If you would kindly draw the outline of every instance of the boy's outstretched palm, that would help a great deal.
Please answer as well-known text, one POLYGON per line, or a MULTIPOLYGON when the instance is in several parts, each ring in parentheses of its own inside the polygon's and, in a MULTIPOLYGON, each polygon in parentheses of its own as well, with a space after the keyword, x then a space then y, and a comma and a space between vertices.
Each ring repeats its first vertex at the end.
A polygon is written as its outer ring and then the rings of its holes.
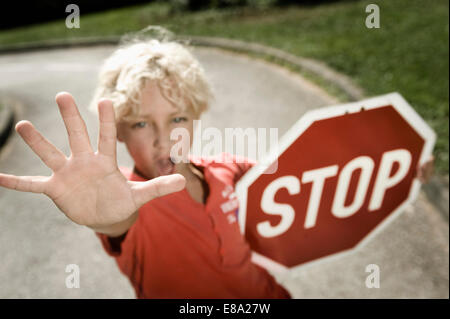
POLYGON ((50 177, 38 176, 19 176, 0 174, 0 186, 27 192, 43 193, 50 197, 65 215, 76 223, 96 229, 104 229, 128 219, 144 204, 154 198, 182 190, 185 185, 184 177, 178 174, 160 177, 144 182, 137 182, 127 181, 118 168, 116 158, 116 128, 113 105, 110 100, 101 100, 98 105, 100 123, 98 143, 98 151, 94 152, 91 147, 85 123, 82 119, 72 96, 67 93, 60 93, 55 97, 68 133, 71 152, 69 159, 58 149, 38 132, 29 121, 20 121, 16 126, 16 130, 30 147, 53 172, 50 177))

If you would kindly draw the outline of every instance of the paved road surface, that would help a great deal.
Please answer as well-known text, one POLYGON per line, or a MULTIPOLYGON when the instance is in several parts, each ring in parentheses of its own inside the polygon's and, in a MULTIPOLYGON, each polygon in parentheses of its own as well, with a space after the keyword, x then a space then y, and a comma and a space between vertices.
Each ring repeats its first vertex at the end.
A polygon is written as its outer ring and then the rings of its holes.
MULTIPOLYGON (((86 228, 74 225, 55 207, 51 200, 42 195, 20 193, 0 188, 0 298, 134 298, 134 293, 126 278, 118 270, 113 259, 107 256, 93 232, 86 228), (65 267, 69 264, 80 265, 81 289, 67 289, 65 267)), ((296 298, 327 298, 331 297, 356 298, 443 298, 448 298, 449 264, 448 224, 421 193, 421 198, 363 249, 350 255, 300 270, 295 276, 276 275, 277 279, 283 282, 296 298), (369 264, 378 264, 381 270, 381 286, 378 290, 365 288, 365 267, 369 264)), ((336 103, 334 99, 302 78, 275 66, 239 55, 213 49, 196 49, 195 53, 203 64, 215 90, 216 100, 211 110, 203 119, 203 126, 230 127, 278 127, 280 136, 307 110, 336 103)), ((31 120, 40 131, 67 154, 69 153, 65 130, 54 100, 55 93, 67 90, 74 95, 88 124, 92 145, 96 145, 97 131, 97 118, 85 109, 92 95, 101 61, 113 51, 113 46, 56 50, 6 55, 0 55, 0 92, 13 96, 23 102, 22 118, 31 120)), ((0 171, 21 175, 46 175, 50 172, 15 133, 0 160, 0 171)), ((131 161, 124 147, 119 145, 119 165, 130 165, 131 161)))

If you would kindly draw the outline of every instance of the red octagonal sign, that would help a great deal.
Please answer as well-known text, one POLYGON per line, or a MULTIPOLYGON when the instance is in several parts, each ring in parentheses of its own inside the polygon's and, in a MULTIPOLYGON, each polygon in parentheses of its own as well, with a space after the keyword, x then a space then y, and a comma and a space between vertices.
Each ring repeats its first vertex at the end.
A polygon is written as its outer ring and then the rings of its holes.
POLYGON ((243 177, 236 187, 240 203, 239 218, 241 229, 257 257, 269 266, 291 268, 360 246, 402 211, 405 205, 415 199, 421 184, 415 176, 417 166, 425 162, 431 154, 435 141, 435 134, 429 127, 397 92, 363 101, 310 111, 304 116, 283 136, 277 148, 243 177), (271 164, 263 167, 262 162, 271 164))

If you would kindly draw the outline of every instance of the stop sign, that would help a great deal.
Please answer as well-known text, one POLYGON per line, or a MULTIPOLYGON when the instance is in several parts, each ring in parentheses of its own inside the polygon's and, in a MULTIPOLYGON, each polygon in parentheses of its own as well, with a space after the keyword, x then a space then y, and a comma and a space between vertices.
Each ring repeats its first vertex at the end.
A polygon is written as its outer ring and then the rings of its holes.
POLYGON ((435 134, 398 92, 358 102, 315 110, 307 113, 280 140, 277 150, 273 150, 261 163, 271 163, 269 167, 259 164, 252 168, 237 184, 236 189, 240 204, 239 219, 241 229, 253 251, 267 263, 285 268, 291 268, 335 254, 359 247, 402 211, 405 205, 415 199, 421 184, 415 176, 417 166, 425 162, 431 155, 435 140, 435 134))

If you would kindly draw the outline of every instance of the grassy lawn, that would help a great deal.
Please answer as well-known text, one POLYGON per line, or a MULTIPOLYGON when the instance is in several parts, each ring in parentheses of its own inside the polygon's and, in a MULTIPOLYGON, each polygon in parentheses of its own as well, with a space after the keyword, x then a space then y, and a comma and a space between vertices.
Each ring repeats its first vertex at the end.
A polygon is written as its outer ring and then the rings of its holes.
POLYGON ((291 53, 324 61, 332 67, 350 76, 371 96, 396 91, 400 92, 437 132, 438 139, 435 151, 438 172, 448 174, 448 123, 449 95, 448 47, 449 43, 448 0, 425 1, 421 0, 370 0, 366 1, 348 1, 316 6, 275 8, 267 9, 244 8, 221 10, 209 10, 193 13, 171 13, 169 6, 163 3, 155 3, 81 16, 81 29, 66 29, 63 20, 20 29, 0 31, 0 46, 12 43, 71 37, 117 35, 141 29, 150 24, 162 25, 179 34, 226 37, 257 42, 279 48, 291 53), (380 6, 381 29, 367 29, 364 24, 366 16, 365 7, 372 2, 380 6))

